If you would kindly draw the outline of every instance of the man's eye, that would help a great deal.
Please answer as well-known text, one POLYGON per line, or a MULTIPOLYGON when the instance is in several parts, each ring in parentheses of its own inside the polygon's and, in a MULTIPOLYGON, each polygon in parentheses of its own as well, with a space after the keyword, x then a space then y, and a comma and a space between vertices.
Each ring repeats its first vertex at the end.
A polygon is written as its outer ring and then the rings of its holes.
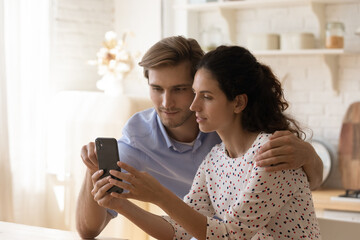
POLYGON ((175 88, 175 91, 185 91, 187 89, 185 88, 175 88))
POLYGON ((155 91, 161 91, 161 88, 153 87, 152 90, 155 91))

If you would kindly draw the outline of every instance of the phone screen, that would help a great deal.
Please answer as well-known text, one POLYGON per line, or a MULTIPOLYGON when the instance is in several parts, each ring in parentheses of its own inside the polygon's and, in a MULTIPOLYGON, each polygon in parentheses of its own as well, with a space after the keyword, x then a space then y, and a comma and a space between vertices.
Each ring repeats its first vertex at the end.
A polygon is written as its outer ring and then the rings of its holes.
MULTIPOLYGON (((109 175, 113 178, 120 181, 122 180, 110 175, 109 171, 112 169, 115 170, 121 171, 121 169, 118 165, 117 167, 117 163, 120 159, 119 158, 117 140, 114 138, 96 138, 95 143, 97 155, 99 165, 99 169, 102 169, 104 172, 102 176, 100 177, 103 178, 109 176, 109 175)), ((123 189, 116 186, 111 187, 107 192, 115 192, 119 193, 123 192, 123 189)))

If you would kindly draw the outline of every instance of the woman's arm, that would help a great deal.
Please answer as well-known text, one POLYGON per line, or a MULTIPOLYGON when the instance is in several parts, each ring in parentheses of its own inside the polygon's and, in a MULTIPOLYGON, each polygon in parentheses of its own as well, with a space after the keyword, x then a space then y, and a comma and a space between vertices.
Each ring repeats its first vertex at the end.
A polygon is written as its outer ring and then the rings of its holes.
POLYGON ((291 169, 303 168, 307 175, 311 190, 318 188, 321 184, 323 175, 323 165, 322 161, 313 148, 310 143, 303 141, 295 136, 294 134, 289 131, 277 131, 270 137, 270 141, 263 145, 255 159, 258 166, 265 167, 266 171, 275 171, 291 169))
MULTIPOLYGON (((207 220, 206 216, 195 210, 184 202, 169 190, 163 186, 154 178, 146 172, 140 172, 128 165, 119 162, 117 165, 129 173, 125 173, 116 171, 109 171, 112 175, 121 179, 124 180, 123 182, 112 179, 110 181, 112 184, 128 190, 129 192, 120 194, 116 193, 111 193, 112 196, 122 199, 127 198, 131 198, 152 203, 157 205, 161 208, 174 220, 191 235, 200 240, 202 239, 206 239, 206 234, 207 220)), ((133 216, 135 221, 137 217, 141 217, 141 215, 133 216)), ((146 231, 143 227, 146 227, 146 225, 141 226, 137 224, 141 228, 146 231)), ((130 219, 126 214, 120 213, 122 214, 130 219)), ((199 205, 203 205, 200 202, 199 205)))
POLYGON ((134 204, 129 201, 122 199, 123 201, 127 201, 127 203, 122 205, 121 210, 118 211, 119 213, 131 221, 148 234, 153 237, 157 239, 163 239, 165 240, 170 239, 172 240, 174 235, 174 230, 171 224, 163 218, 159 216, 146 211, 134 204))

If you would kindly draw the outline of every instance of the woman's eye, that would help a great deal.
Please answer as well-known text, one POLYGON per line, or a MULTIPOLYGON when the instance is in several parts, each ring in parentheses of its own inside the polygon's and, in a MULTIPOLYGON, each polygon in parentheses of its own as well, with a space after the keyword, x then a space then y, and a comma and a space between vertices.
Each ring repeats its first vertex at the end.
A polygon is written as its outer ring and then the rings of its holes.
POLYGON ((205 99, 209 99, 208 100, 212 99, 211 96, 205 95, 203 95, 204 100, 205 99))

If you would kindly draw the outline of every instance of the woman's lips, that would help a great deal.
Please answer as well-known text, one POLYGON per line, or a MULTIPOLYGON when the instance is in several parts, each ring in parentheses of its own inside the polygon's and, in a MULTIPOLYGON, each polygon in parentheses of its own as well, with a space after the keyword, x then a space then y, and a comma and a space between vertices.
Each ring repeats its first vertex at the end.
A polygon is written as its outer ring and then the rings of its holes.
POLYGON ((196 116, 196 121, 199 123, 205 121, 206 119, 199 116, 196 116))

